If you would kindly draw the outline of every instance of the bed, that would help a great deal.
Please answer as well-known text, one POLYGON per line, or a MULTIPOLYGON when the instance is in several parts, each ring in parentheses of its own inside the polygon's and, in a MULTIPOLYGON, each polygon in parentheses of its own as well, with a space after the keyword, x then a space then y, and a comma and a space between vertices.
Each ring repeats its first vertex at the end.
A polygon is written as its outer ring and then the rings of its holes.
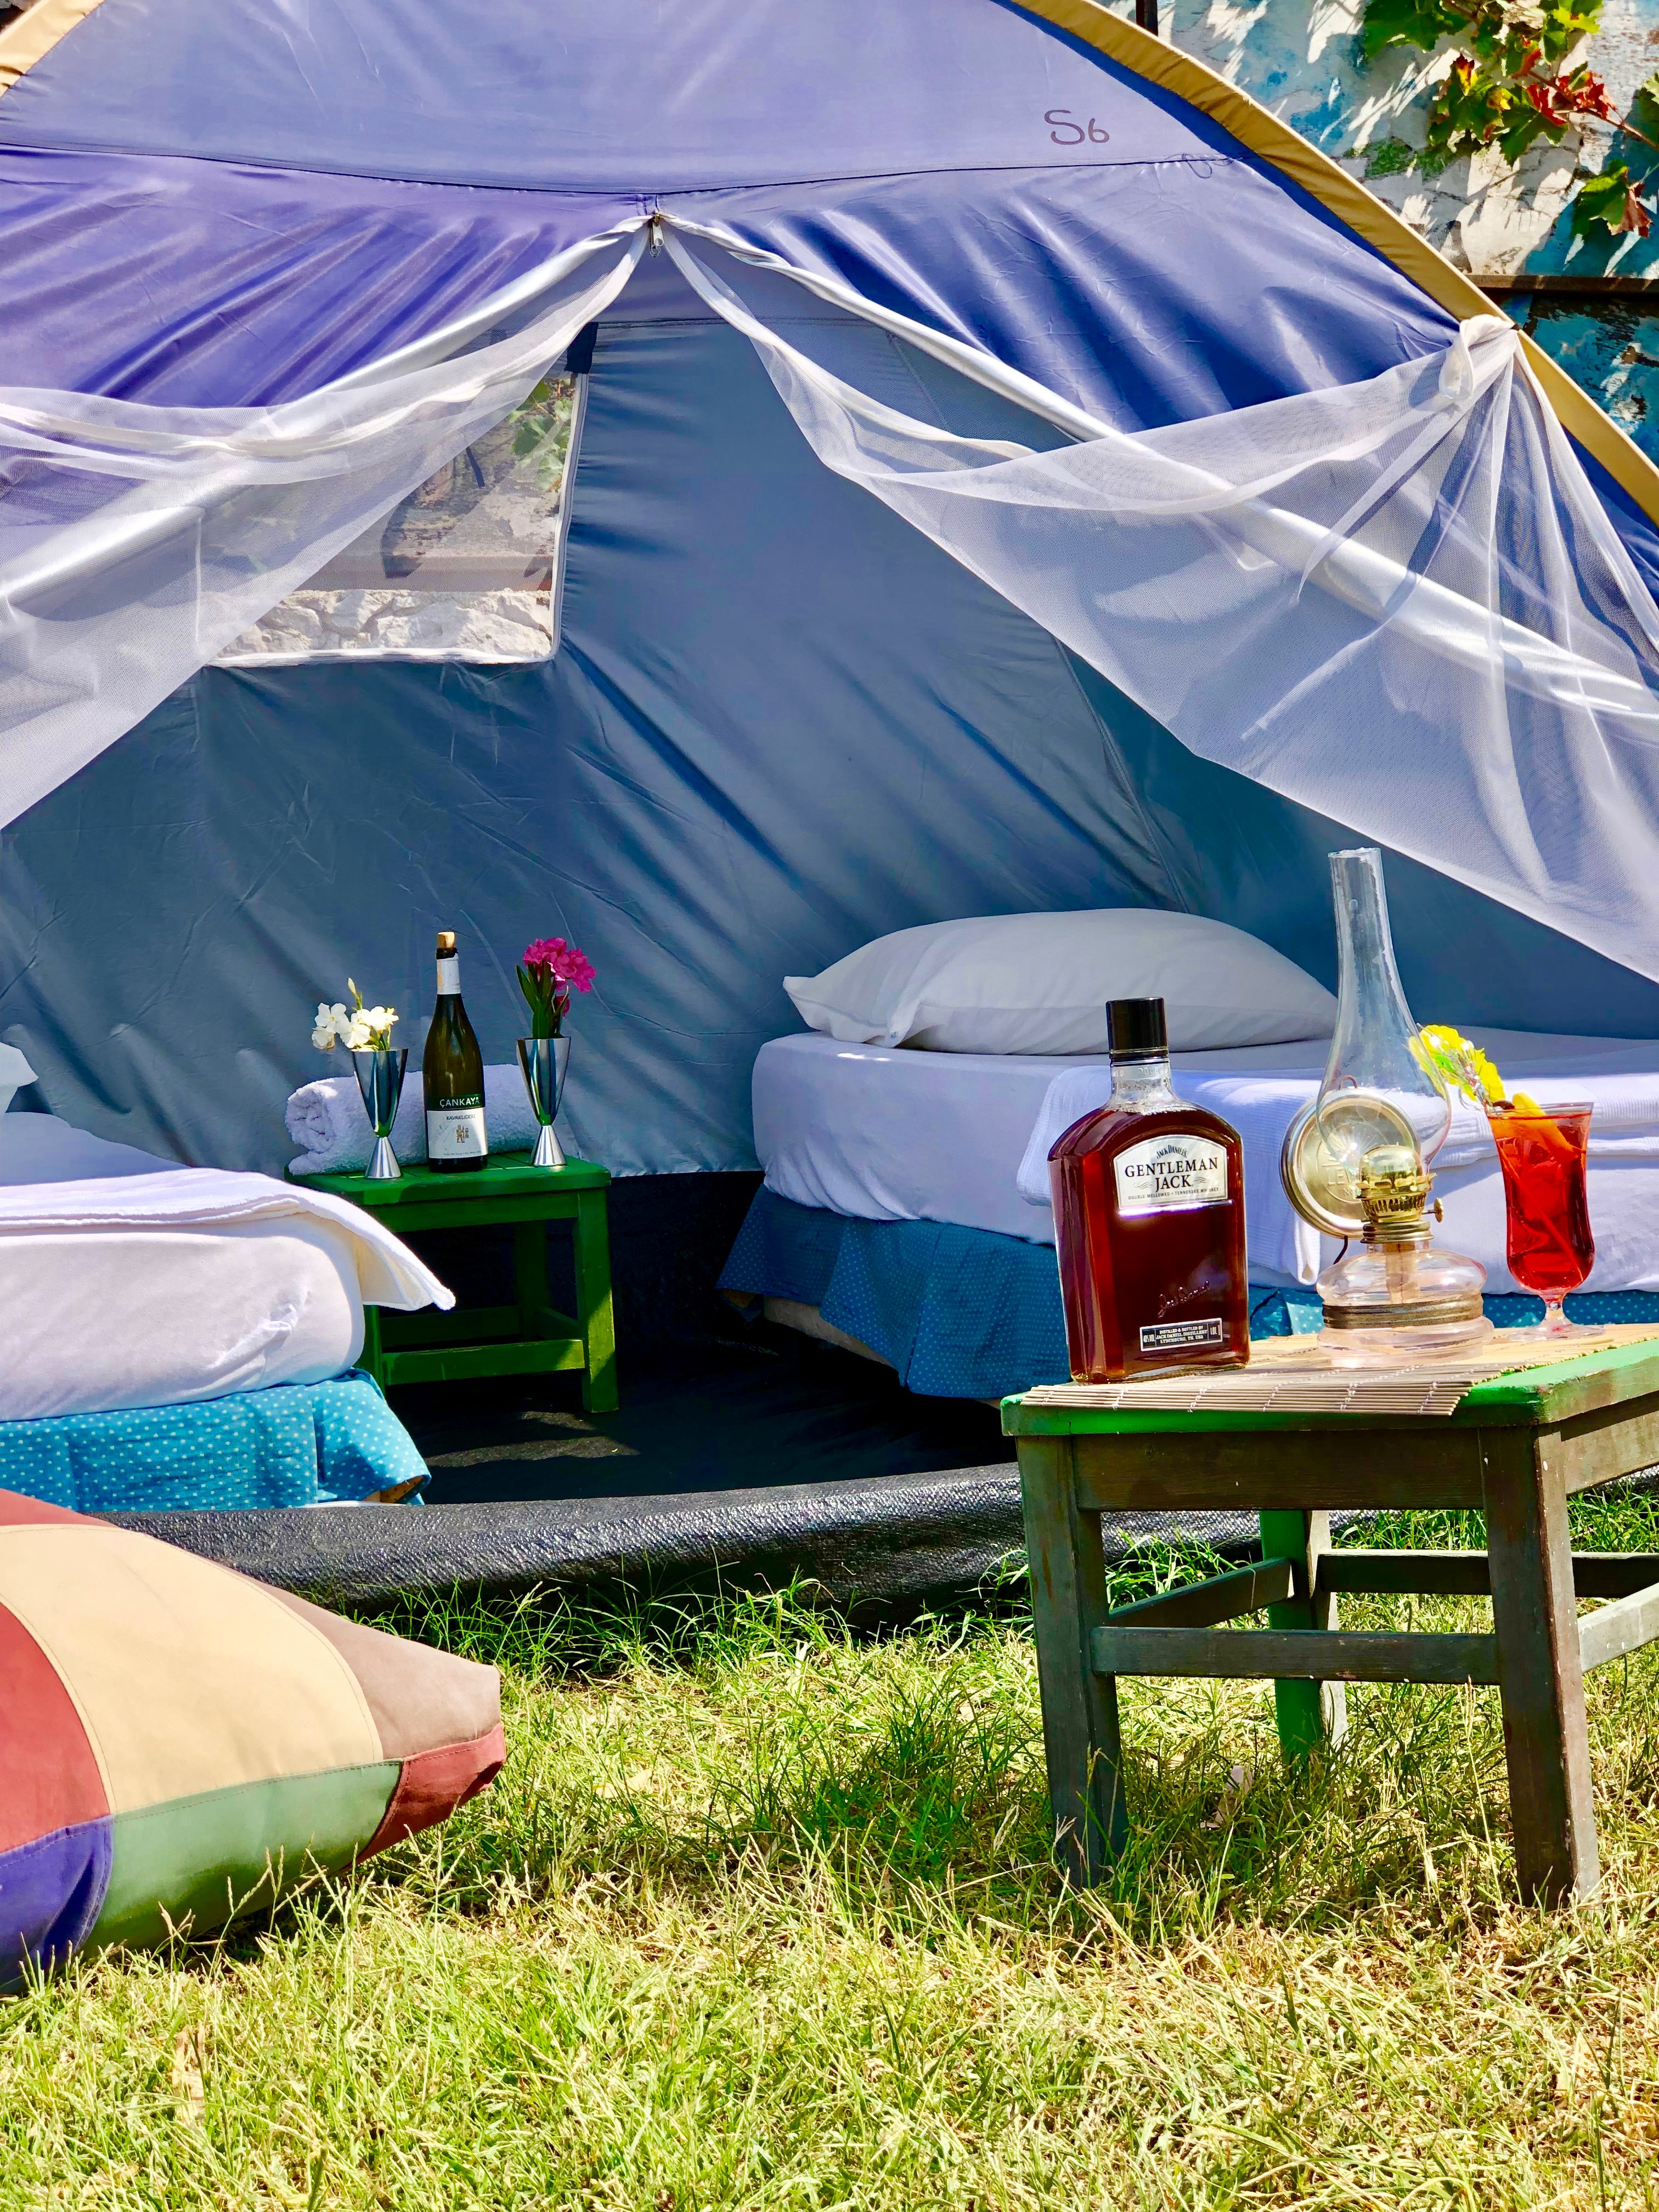
MULTIPOLYGON (((720 1279, 728 1294, 763 1302, 771 1317, 887 1360, 912 1388, 933 1395, 990 1397, 1066 1376, 1066 1354, 1047 1189, 1046 1152, 1064 1128, 1108 1096, 1111 1076, 1106 1059, 980 1054, 849 1044, 815 1033, 780 1038, 762 1048, 752 1079, 756 1146, 766 1177, 720 1279)), ((1588 1179, 1597 1265, 1573 1310, 1586 1319, 1659 1319, 1659 1043, 1482 1030, 1469 1032, 1494 1057, 1510 1085, 1549 1100, 1587 1096, 1595 1102, 1588 1179)), ((1254 1333, 1280 1334, 1319 1325, 1316 1275, 1338 1249, 1295 1215, 1279 1185, 1278 1156, 1285 1129, 1322 1079, 1327 1045, 1314 1041, 1174 1054, 1175 1088, 1230 1120, 1244 1138, 1254 1333)), ((1502 1180, 1482 1117, 1460 1106, 1436 1170, 1446 1241, 1488 1268, 1488 1310, 1501 1325, 1532 1319, 1539 1310, 1506 1269, 1502 1180)))
POLYGON ((0 1485, 82 1510, 348 1503, 420 1484, 426 1472, 413 1444, 370 1379, 354 1368, 362 1344, 364 1302, 398 1308, 453 1304, 450 1293, 398 1239, 360 1210, 264 1176, 189 1168, 90 1135, 51 1115, 14 1111, 0 1116, 0 1485))

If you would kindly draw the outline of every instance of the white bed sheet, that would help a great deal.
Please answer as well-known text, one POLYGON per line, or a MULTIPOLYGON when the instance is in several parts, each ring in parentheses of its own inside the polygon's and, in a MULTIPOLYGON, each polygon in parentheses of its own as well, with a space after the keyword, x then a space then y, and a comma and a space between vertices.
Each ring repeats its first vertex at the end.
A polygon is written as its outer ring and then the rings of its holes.
MULTIPOLYGON (((951 1054, 843 1044, 815 1034, 774 1040, 757 1055, 753 1086, 756 1144, 769 1189, 796 1202, 875 1220, 934 1218, 1052 1244, 1054 1233, 1046 1194, 1046 1153, 1054 1137, 1107 1096, 1111 1078, 1105 1060, 951 1054)), ((1598 1253, 1588 1289, 1659 1291, 1659 1042, 1480 1030, 1470 1032, 1494 1057, 1509 1083, 1543 1099, 1588 1097, 1595 1100, 1588 1192, 1598 1253)), ((1273 1286, 1307 1286, 1339 1248, 1301 1222, 1282 1194, 1277 1165, 1285 1127, 1320 1083, 1328 1046, 1316 1042, 1174 1056, 1176 1090, 1224 1115, 1244 1137, 1251 1279, 1273 1286)), ((1482 1262, 1493 1292, 1519 1290, 1506 1268, 1502 1179, 1485 1125, 1472 1108, 1459 1114, 1437 1168, 1436 1194, 1445 1206, 1444 1241, 1482 1262)))
POLYGON ((446 1288, 374 1218, 321 1193, 295 1190, 268 1177, 190 1169, 80 1132, 51 1116, 7 1114, 0 1126, 0 1419, 36 1419, 76 1413, 198 1401, 281 1383, 322 1381, 352 1365, 362 1351, 364 1299, 398 1308, 454 1303, 446 1288))

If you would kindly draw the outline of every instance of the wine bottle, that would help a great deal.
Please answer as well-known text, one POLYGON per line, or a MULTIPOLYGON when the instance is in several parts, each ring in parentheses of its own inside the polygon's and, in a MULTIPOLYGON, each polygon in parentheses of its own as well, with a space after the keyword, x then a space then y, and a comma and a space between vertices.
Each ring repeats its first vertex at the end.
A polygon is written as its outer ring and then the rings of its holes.
POLYGON ((425 1044, 422 1067, 428 1160, 436 1172, 468 1171, 484 1167, 488 1156, 482 1054, 461 998, 455 934, 441 931, 437 937, 437 998, 425 1044))
POLYGON ((1249 1357, 1243 1148, 1239 1135, 1221 1118, 1180 1099, 1171 1086, 1164 1000, 1123 1000, 1107 1006, 1113 1089, 1108 1104, 1075 1122, 1053 1146, 1049 1164, 1071 1373, 1076 1381, 1115 1382, 1171 1370, 1246 1364, 1249 1357))

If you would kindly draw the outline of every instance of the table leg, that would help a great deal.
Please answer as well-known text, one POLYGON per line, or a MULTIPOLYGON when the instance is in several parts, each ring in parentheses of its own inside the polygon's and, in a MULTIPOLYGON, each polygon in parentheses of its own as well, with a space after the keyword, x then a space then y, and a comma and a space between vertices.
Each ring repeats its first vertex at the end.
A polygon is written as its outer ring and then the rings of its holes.
POLYGON ((584 1408, 599 1413, 617 1410, 618 1397, 615 1368, 615 1338, 608 1239, 608 1213, 605 1191, 579 1193, 574 1233, 575 1279, 578 1319, 586 1352, 582 1380, 584 1408))
MULTIPOLYGON (((1315 1595, 1319 1555, 1330 1548, 1328 1516, 1325 1511, 1279 1510, 1262 1511, 1259 1516, 1264 1559, 1289 1559, 1296 1565, 1296 1597, 1267 1608, 1270 1627, 1278 1630, 1334 1630, 1339 1624, 1335 1595, 1315 1595)), ((1346 1692, 1343 1685, 1308 1680, 1281 1680, 1274 1683, 1276 1720, 1282 1753, 1287 1760, 1298 1761, 1322 1746, 1340 1743, 1346 1730, 1346 1692)))
POLYGON ((518 1310, 520 1339, 528 1341, 545 1334, 550 1303, 547 1267, 547 1224, 540 1221, 517 1224, 514 1230, 514 1297, 518 1310))
POLYGON ((1115 1680, 1096 1674, 1091 1663, 1091 1633, 1106 1613, 1106 1584, 1099 1516, 1078 1507, 1072 1444, 1066 1438, 1020 1438, 1018 1448, 1039 1671, 1046 1758, 1057 1856, 1066 1878, 1084 1886, 1097 1881, 1108 1859, 1121 1850, 1127 1834, 1115 1680))
POLYGON ((384 1391, 386 1387, 385 1360, 382 1341, 380 1310, 376 1306, 366 1304, 364 1308, 364 1340, 359 1364, 384 1391))
POLYGON ((1589 1893, 1600 1882, 1599 1855, 1593 1810, 1583 1674, 1565 1486, 1559 1468, 1551 1465, 1552 1431, 1483 1431, 1480 1439, 1492 1591, 1517 1878, 1524 1896, 1549 1903, 1589 1893))

